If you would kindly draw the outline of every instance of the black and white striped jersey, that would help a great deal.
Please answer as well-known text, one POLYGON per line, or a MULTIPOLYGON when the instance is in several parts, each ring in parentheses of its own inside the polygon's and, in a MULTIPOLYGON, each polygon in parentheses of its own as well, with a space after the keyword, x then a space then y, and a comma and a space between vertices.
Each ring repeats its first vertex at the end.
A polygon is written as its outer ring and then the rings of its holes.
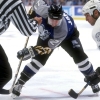
POLYGON ((32 19, 28 19, 27 13, 25 7, 22 2, 21 0, 0 0, 0 34, 4 33, 9 26, 11 20, 12 22, 21 33, 22 34, 26 36, 30 36, 31 35, 35 32, 36 32, 37 27, 38 25, 36 21, 32 19))

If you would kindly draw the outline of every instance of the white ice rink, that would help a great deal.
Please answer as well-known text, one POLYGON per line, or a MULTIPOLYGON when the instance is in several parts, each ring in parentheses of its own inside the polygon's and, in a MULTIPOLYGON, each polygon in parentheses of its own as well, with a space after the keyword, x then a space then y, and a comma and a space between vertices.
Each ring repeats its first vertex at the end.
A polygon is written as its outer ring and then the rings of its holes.
MULTIPOLYGON (((44 67, 40 69, 40 71, 26 83, 22 90, 20 97, 14 100, 75 100, 68 95, 68 91, 72 88, 73 89, 78 93, 83 87, 86 84, 83 79, 84 79, 84 77, 80 72, 78 69, 78 68, 74 63, 72 58, 60 47, 56 49, 55 49, 54 53, 51 56, 44 67)), ((26 40, 26 37, 21 35, 17 29, 11 24, 9 28, 4 34, 0 36, 0 43, 4 48, 8 56, 13 72, 13 77, 11 81, 3 88, 8 89, 12 86, 12 85, 16 71, 17 67, 18 67, 19 61, 16 56, 17 52, 23 48, 26 40)), ((91 34, 92 28, 87 22, 83 21, 75 21, 77 25, 80 32, 80 38, 84 49, 89 58, 93 65, 95 70, 100 64, 100 51, 98 50, 96 45, 92 38, 91 34)), ((93 94, 91 89, 89 85, 77 99, 80 100, 90 100, 88 99, 95 100, 100 100, 100 96, 96 96, 93 94)), ((34 35, 30 37, 28 44, 28 46, 35 45, 36 43, 37 37, 37 33, 34 34, 34 35)), ((12 100, 11 95, 12 94, 8 95, 0 95, 0 100, 12 100)), ((20 71, 21 72, 22 71, 24 67, 30 60, 28 60, 23 62, 22 63, 20 71)))

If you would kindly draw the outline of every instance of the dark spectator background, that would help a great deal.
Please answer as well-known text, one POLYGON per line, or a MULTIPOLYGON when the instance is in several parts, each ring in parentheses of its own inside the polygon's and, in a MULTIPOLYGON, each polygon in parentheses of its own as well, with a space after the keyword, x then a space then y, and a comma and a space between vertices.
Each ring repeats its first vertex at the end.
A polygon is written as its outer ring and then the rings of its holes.
MULTIPOLYGON (((88 1, 90 0, 43 0, 49 5, 53 3, 54 4, 55 3, 59 3, 64 6, 70 6, 75 5, 73 6, 83 5, 88 1)), ((29 6, 33 4, 31 3, 35 0, 22 0, 24 4, 24 5, 29 6)))

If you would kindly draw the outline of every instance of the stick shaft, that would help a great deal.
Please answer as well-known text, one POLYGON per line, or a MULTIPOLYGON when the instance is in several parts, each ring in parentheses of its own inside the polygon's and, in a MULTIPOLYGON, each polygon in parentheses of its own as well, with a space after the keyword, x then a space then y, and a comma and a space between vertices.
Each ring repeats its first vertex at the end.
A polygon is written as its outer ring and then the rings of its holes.
MULTIPOLYGON (((15 76, 11 89, 13 88, 17 78, 21 65, 23 58, 24 57, 22 57, 19 62, 17 70, 15 76)), ((25 49, 27 45, 29 40, 29 37, 27 37, 26 40, 24 47, 25 49)))
POLYGON ((68 93, 70 96, 76 99, 87 87, 90 83, 89 81, 80 91, 81 92, 77 93, 72 89, 70 89, 70 91, 68 93))
POLYGON ((79 95, 85 90, 90 83, 90 80, 83 88, 78 94, 79 95))

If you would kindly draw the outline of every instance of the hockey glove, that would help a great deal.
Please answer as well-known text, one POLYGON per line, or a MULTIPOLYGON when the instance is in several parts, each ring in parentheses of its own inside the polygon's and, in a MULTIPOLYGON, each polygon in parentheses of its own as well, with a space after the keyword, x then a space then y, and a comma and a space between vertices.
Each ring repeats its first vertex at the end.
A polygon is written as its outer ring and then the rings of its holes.
POLYGON ((23 60, 27 60, 32 57, 32 58, 39 54, 41 55, 48 54, 51 52, 51 49, 47 47, 44 47, 44 48, 41 46, 34 46, 36 47, 31 46, 28 48, 24 48, 24 49, 17 52, 17 58, 19 59, 23 57, 23 60))
POLYGON ((97 75, 100 79, 100 68, 99 66, 96 70, 97 75))
POLYGON ((51 52, 51 48, 47 47, 42 47, 41 49, 41 46, 36 46, 35 48, 39 55, 40 53, 40 55, 49 54, 51 52))
POLYGON ((83 80, 86 82, 90 82, 89 81, 91 82, 90 85, 93 84, 95 85, 99 83, 100 81, 100 67, 99 67, 95 70, 97 71, 91 74, 92 75, 86 76, 87 77, 83 80))
POLYGON ((27 16, 31 19, 35 17, 36 17, 36 15, 35 11, 33 11, 32 7, 31 7, 27 15, 29 15, 27 16))
POLYGON ((44 50, 46 54, 50 54, 52 50, 50 49, 52 48, 46 47, 45 46, 44 50))
POLYGON ((37 17, 35 11, 33 11, 32 7, 31 7, 27 15, 28 15, 29 19, 33 19, 40 25, 42 22, 42 17, 37 17))
POLYGON ((25 48, 17 52, 17 58, 20 59, 23 57, 23 62, 25 60, 29 60, 27 59, 31 58, 31 56, 28 50, 28 48, 25 48))

